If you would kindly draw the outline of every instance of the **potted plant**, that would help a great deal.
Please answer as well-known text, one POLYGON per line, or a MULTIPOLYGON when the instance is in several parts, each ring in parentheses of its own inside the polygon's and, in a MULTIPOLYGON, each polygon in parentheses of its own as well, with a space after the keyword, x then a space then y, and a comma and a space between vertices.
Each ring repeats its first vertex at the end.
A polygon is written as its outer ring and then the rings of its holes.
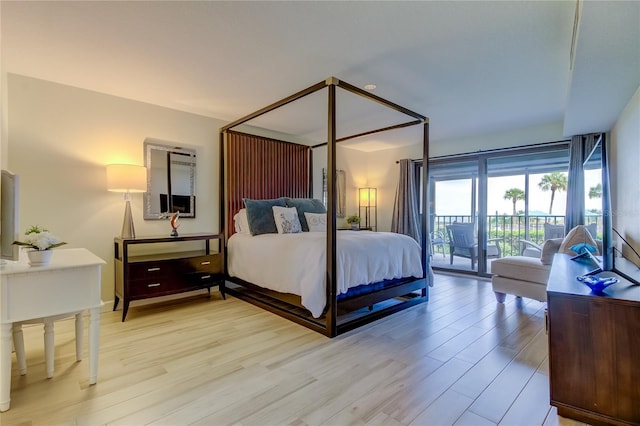
POLYGON ((51 249, 64 245, 66 242, 61 241, 58 237, 52 234, 46 229, 37 225, 27 228, 24 241, 14 241, 13 244, 29 248, 27 255, 29 258, 29 264, 32 266, 40 266, 48 264, 52 255, 51 249))
POLYGON ((354 229, 359 229, 360 217, 357 215, 351 215, 346 218, 346 222, 351 225, 351 228, 354 229))

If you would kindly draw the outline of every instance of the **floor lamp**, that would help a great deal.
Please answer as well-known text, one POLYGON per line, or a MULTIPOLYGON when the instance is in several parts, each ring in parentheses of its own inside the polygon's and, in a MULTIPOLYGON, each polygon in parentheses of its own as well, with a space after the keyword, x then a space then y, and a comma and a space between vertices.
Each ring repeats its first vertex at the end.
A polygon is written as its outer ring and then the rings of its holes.
POLYGON ((110 192, 121 192, 124 194, 125 206, 125 212, 121 234, 121 238, 135 238, 135 233, 130 204, 130 193, 134 192, 138 193, 147 191, 147 169, 143 166, 124 164, 107 165, 107 187, 110 192))
POLYGON ((362 220, 364 215, 364 228, 369 228, 375 232, 377 229, 377 189, 368 187, 366 188, 359 188, 359 214, 362 220))

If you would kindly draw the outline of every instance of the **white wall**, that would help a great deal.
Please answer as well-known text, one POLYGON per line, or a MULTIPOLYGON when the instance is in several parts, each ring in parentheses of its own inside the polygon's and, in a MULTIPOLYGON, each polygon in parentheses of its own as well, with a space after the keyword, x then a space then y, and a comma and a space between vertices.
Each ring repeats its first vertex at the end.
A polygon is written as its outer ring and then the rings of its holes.
MULTIPOLYGON (((640 249, 640 112, 640 85, 622 112, 610 134, 610 165, 613 225, 636 250, 640 249)), ((618 241, 617 248, 622 248, 625 257, 640 266, 640 262, 630 250, 625 248, 618 241)))
POLYGON ((399 174, 399 167, 396 161, 406 158, 415 159, 422 158, 422 144, 365 153, 351 149, 343 149, 347 173, 347 214, 358 214, 358 188, 365 187, 372 187, 377 189, 377 231, 389 231, 391 227, 391 221, 396 190, 399 174))
POLYGON ((430 144, 430 157, 435 157, 448 155, 503 148, 536 144, 547 142, 553 142, 568 139, 571 135, 566 138, 563 134, 563 123, 560 121, 537 126, 519 128, 497 133, 484 134, 452 139, 433 141, 430 144))
MULTIPOLYGON (((134 101, 17 75, 8 74, 8 128, 7 135, 8 167, 21 177, 20 222, 22 230, 33 224, 43 225, 69 243, 67 247, 85 247, 106 261, 102 276, 102 297, 104 301, 113 300, 113 237, 120 234, 124 212, 123 195, 106 191, 105 165, 112 163, 126 163, 143 165, 143 140, 148 137, 177 142, 196 149, 198 157, 196 194, 198 202, 196 219, 182 219, 179 231, 184 233, 217 232, 219 225, 219 186, 218 165, 219 150, 218 129, 223 123, 217 120, 134 101)), ((167 221, 143 221, 143 194, 132 194, 132 210, 137 235, 168 235, 171 229, 167 221)))
MULTIPOLYGON (((7 98, 6 94, 7 90, 7 75, 5 71, 5 61, 3 60, 2 47, 5 45, 1 42, 2 38, 2 33, 0 30, 0 168, 4 169, 8 169, 8 148, 7 123, 8 119, 7 110, 7 98)), ((2 7, 0 3, 0 20, 1 22, 2 7)))

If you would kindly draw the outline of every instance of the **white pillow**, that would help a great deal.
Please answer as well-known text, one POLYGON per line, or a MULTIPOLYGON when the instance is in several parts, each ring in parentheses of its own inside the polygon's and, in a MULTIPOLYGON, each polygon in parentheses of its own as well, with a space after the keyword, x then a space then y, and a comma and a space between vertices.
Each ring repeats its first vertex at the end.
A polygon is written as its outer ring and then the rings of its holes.
POLYGON ((309 232, 325 232, 326 230, 327 217, 326 213, 315 213, 305 212, 304 214, 309 228, 309 232))
POLYGON ((234 228, 236 233, 250 234, 250 231, 248 222, 247 213, 245 207, 237 212, 233 217, 234 223, 234 228))
POLYGON ((279 234, 298 233, 302 232, 302 228, 298 216, 297 209, 294 207, 286 207, 272 206, 274 219, 276 224, 277 229, 279 234))

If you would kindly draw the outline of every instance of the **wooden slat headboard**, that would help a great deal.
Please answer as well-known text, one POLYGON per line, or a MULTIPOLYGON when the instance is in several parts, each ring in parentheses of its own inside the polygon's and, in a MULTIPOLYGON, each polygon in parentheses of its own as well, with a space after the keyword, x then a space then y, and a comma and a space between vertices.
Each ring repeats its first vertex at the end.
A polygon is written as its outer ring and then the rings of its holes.
POLYGON ((244 207, 243 198, 260 199, 266 199, 282 197, 309 197, 311 186, 310 146, 306 146, 238 132, 229 131, 226 138, 225 161, 225 196, 226 202, 225 215, 228 237, 234 233, 233 224, 233 215, 244 207))

